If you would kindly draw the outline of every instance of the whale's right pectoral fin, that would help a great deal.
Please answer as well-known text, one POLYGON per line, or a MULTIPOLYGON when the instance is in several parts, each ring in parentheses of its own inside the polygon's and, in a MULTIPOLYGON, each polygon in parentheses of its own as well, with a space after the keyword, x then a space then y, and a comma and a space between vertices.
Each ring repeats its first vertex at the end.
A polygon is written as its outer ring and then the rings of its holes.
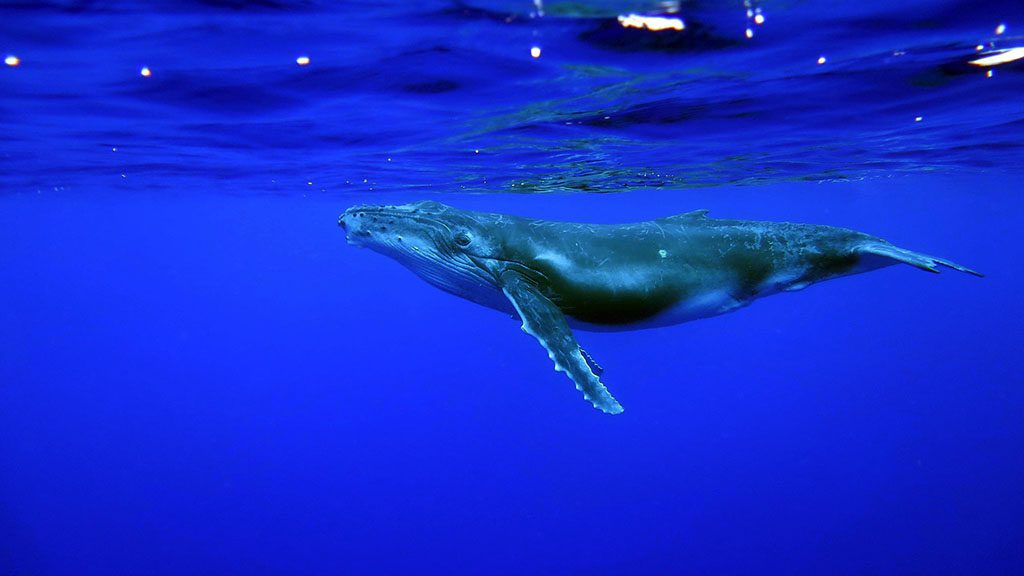
POLYGON ((623 409, 602 383, 597 375, 592 371, 560 309, 523 276, 515 271, 506 271, 501 276, 502 289, 520 316, 523 330, 536 338, 547 351, 550 358, 554 361, 556 371, 565 372, 594 407, 610 414, 622 413, 623 409))

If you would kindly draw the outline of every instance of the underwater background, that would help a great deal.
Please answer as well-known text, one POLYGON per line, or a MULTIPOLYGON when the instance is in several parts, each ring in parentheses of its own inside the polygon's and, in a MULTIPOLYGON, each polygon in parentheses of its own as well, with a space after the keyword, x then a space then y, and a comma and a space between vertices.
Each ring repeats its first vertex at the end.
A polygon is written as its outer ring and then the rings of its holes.
POLYGON ((0 324, 0 575, 361 574, 964 574, 1024 575, 1024 297, 1024 199, 1024 3, 1016 1, 547 1, 513 0, 328 2, 313 0, 0 0, 0 324), (807 222, 854 228, 980 270, 986 278, 894 267, 763 300, 733 314, 659 330, 576 335, 606 371, 602 378, 627 411, 612 417, 592 409, 514 319, 440 292, 381 255, 347 246, 336 217, 351 204, 423 201, 565 221, 629 222, 706 208, 716 217, 807 222), (630 15, 665 17, 632 28, 630 15))

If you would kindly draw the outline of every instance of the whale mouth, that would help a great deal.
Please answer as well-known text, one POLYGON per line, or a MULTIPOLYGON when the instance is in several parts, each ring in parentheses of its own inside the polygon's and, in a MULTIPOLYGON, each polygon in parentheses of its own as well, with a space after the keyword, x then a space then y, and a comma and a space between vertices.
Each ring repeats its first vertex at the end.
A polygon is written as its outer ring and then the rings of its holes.
POLYGON ((351 245, 358 246, 358 244, 354 242, 353 237, 346 222, 345 218, 347 214, 343 212, 338 218, 338 226, 345 232, 347 244, 351 245))
POLYGON ((347 243, 352 246, 363 247, 365 244, 365 240, 370 238, 370 234, 365 228, 360 226, 354 219, 354 214, 350 209, 340 215, 338 219, 338 225, 345 233, 347 243))

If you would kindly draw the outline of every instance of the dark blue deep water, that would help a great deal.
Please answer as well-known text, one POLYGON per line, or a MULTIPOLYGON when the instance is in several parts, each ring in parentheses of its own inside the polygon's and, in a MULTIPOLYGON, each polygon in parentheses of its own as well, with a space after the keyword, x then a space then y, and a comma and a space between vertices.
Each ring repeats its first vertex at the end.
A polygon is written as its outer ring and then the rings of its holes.
POLYGON ((0 0, 0 169, 0 575, 321 575, 1024 574, 1024 248, 1024 59, 986 67, 969 63, 1024 47, 1024 4, 1017 0, 885 1, 770 0, 545 2, 514 0, 328 2, 324 0, 0 0), (718 217, 811 222, 855 228, 981 270, 986 278, 894 267, 767 299, 734 314, 657 330, 578 334, 627 412, 611 417, 592 409, 513 319, 438 291, 380 254, 347 246, 335 220, 348 205, 422 200, 558 220, 625 223, 708 207, 718 217), (615 17, 632 13, 681 18, 682 32, 627 29, 615 17))

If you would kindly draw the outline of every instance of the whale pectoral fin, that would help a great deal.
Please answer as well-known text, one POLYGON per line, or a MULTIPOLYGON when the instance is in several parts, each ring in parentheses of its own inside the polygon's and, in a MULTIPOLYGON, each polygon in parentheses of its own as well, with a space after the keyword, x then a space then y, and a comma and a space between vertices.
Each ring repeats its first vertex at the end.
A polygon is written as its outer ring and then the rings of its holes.
POLYGON ((584 348, 580 347, 580 352, 586 362, 593 373, 598 377, 602 376, 604 372, 604 368, 598 363, 594 359, 584 348))
POLYGON ((622 413, 623 409, 601 382, 586 360, 561 310, 520 274, 513 271, 507 271, 501 275, 502 290, 521 317, 523 330, 537 339, 554 362, 556 371, 565 372, 594 407, 610 414, 622 413))

